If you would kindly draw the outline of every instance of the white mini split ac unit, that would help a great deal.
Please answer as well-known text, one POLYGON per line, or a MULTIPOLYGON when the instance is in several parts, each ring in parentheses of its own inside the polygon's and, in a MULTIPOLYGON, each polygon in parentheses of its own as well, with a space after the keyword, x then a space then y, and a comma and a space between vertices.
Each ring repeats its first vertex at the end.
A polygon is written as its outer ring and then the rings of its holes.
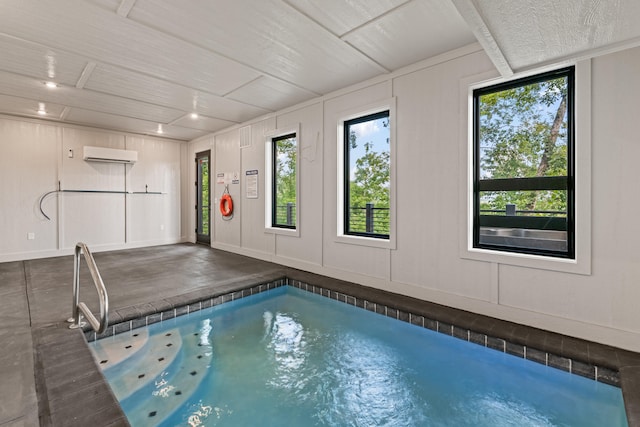
POLYGON ((129 150, 116 149, 100 147, 84 146, 83 149, 83 157, 85 161, 102 162, 133 164, 138 160, 138 152, 129 150))

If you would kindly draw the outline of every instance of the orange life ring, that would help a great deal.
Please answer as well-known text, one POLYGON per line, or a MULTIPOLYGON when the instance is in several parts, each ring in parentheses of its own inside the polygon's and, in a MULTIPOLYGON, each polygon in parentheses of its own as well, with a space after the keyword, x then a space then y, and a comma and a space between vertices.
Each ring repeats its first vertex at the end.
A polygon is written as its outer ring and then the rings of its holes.
POLYGON ((221 213, 223 217, 227 217, 233 214, 233 201, 229 193, 224 193, 220 199, 219 207, 220 213, 221 213))

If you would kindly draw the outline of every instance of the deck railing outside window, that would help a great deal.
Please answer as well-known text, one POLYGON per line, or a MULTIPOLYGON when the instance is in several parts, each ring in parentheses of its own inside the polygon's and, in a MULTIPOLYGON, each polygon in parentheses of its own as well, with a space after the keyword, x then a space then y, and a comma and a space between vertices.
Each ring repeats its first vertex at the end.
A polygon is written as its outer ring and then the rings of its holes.
MULTIPOLYGON (((350 207, 350 230, 356 232, 382 234, 389 234, 389 208, 383 207, 376 207, 372 204, 368 204, 364 207, 350 207)), ((514 205, 507 205, 505 210, 485 209, 479 211, 484 215, 528 216, 547 217, 566 217, 566 211, 528 210, 516 210, 514 205)), ((293 225, 296 215, 296 205, 292 202, 285 205, 280 205, 276 207, 277 217, 278 223, 293 225)))
POLYGON ((284 224, 288 226, 295 226, 296 211, 296 207, 295 203, 290 202, 285 205, 276 205, 276 224, 284 224))
POLYGON ((515 215, 524 216, 541 216, 562 217, 566 217, 567 211, 547 210, 517 210, 516 205, 512 204, 507 204, 505 209, 480 209, 480 213, 486 215, 496 215, 517 216, 515 215))
POLYGON ((390 216, 388 207, 375 207, 374 204, 367 203, 365 207, 350 207, 349 226, 349 231, 360 233, 368 233, 382 235, 389 235, 389 220, 390 216))
MULTIPOLYGON (((389 234, 389 208, 385 207, 376 207, 372 204, 368 204, 364 207, 350 207, 350 220, 349 229, 354 232, 378 234, 389 234)), ((296 217, 296 205, 293 203, 288 203, 285 205, 280 205, 276 206, 276 210, 277 220, 279 224, 293 225, 296 217)))

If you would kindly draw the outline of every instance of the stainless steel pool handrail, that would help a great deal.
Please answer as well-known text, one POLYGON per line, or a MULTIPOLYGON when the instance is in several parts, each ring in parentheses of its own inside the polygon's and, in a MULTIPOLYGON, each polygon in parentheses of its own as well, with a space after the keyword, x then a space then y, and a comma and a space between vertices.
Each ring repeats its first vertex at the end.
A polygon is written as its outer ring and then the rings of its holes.
POLYGON ((73 300, 72 313, 72 317, 67 320, 72 323, 69 327, 73 329, 83 327, 86 323, 82 322, 82 315, 84 315, 89 322, 92 328, 99 334, 104 332, 108 325, 108 297, 106 289, 94 259, 86 243, 78 242, 75 247, 74 258, 73 300), (87 305, 83 302, 79 302, 80 272, 80 254, 83 254, 91 275, 99 297, 100 307, 100 321, 98 321, 87 305))

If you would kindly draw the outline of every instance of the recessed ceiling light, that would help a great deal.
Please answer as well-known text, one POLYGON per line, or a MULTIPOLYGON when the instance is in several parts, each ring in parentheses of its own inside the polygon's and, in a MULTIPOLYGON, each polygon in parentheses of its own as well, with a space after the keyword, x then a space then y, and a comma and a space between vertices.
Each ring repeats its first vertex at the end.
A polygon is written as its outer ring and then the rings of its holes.
POLYGON ((37 112, 38 114, 43 116, 47 114, 47 112, 46 111, 41 109, 42 110, 38 110, 37 112))
POLYGON ((158 124, 157 133, 159 134, 163 134, 164 132, 161 124, 158 124))
POLYGON ((38 106, 39 107, 37 113, 40 115, 46 115, 45 103, 39 101, 38 106))
POLYGON ((57 85, 56 83, 51 81, 47 81, 46 83, 45 81, 45 86, 52 89, 58 87, 58 83, 57 85))
POLYGON ((190 114, 190 118, 195 120, 196 119, 199 117, 197 113, 194 112, 190 114))

